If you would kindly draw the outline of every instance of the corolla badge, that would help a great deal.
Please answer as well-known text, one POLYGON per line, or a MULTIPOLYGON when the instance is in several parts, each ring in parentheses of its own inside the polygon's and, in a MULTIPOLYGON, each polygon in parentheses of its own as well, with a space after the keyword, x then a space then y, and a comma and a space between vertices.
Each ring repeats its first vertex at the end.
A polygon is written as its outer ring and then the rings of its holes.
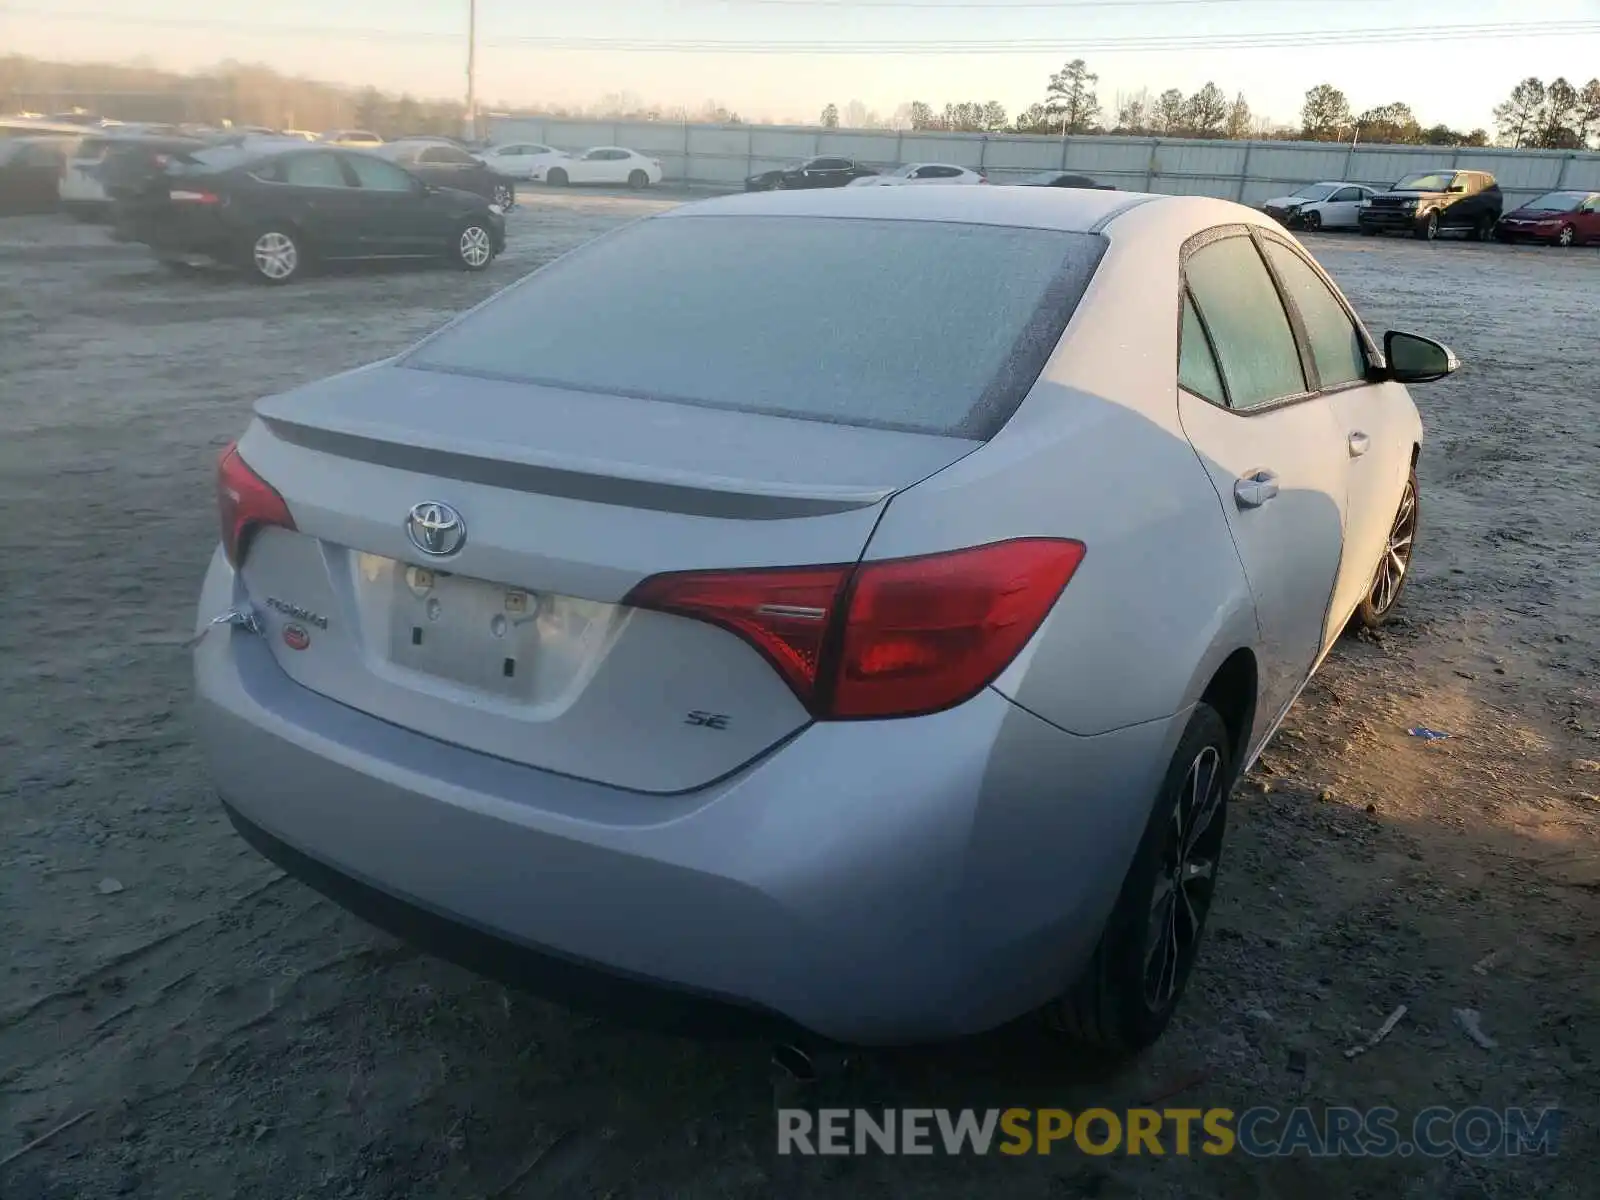
POLYGON ((461 549, 466 539, 465 524, 459 513, 447 504, 434 501, 426 501, 412 506, 405 523, 407 533, 414 546, 425 554, 437 557, 453 555, 461 549))

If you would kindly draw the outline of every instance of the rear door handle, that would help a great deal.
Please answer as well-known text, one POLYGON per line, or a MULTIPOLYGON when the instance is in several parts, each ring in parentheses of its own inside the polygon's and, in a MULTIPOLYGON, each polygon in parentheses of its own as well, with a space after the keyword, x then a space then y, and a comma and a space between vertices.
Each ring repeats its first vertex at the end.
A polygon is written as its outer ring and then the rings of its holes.
POLYGON ((1279 487, 1276 474, 1267 470, 1259 470, 1235 481, 1234 493, 1237 506, 1242 509, 1259 508, 1279 494, 1279 487))
POLYGON ((1348 441, 1350 457, 1360 457, 1366 453, 1370 445, 1370 436, 1360 431, 1350 433, 1348 441))

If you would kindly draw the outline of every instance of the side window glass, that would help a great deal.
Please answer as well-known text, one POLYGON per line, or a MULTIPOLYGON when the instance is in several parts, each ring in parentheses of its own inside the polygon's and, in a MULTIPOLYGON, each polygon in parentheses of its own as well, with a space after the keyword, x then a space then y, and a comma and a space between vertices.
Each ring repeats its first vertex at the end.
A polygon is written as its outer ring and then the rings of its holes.
POLYGON ((1352 188, 1344 188, 1337 192, 1331 199, 1336 202, 1347 202, 1359 200, 1360 196, 1358 189, 1352 188))
POLYGON ((413 187, 413 177, 406 172, 386 162, 359 155, 350 155, 346 160, 363 191, 410 192, 413 187))
POLYGON ((1325 388, 1361 381, 1366 377, 1367 365, 1362 342, 1355 326, 1335 296, 1311 267, 1289 248, 1269 239, 1266 243, 1266 253, 1303 321, 1321 386, 1325 388))
POLYGON ((299 155, 289 159, 285 166, 284 173, 285 182, 291 185, 327 188, 342 188, 348 185, 338 159, 332 154, 318 153, 299 155))
POLYGON ((1179 383, 1182 388, 1224 407, 1227 401, 1215 360, 1191 299, 1186 291, 1184 297, 1179 359, 1179 383))
POLYGON ((1240 235, 1214 241, 1191 254, 1184 272, 1193 298, 1211 336, 1232 407, 1248 410, 1307 390, 1295 339, 1275 286, 1250 237, 1240 235))

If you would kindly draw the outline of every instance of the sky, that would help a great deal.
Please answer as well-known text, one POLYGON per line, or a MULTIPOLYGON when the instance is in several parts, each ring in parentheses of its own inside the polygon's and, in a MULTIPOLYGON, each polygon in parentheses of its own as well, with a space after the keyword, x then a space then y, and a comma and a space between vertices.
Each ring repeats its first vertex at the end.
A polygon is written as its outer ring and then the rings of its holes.
MULTIPOLYGON (((1099 77, 1097 91, 1109 116, 1118 94, 1177 87, 1187 94, 1213 80, 1231 97, 1242 90, 1256 114, 1296 123, 1305 90, 1323 81, 1343 89, 1356 111, 1391 101, 1409 102, 1422 123, 1493 129, 1491 110, 1524 76, 1565 77, 1577 85, 1600 74, 1600 0, 1049 0, 586 0, 581 4, 526 0, 478 0, 478 92, 480 103, 588 105, 617 92, 667 107, 718 102, 750 120, 816 120, 824 104, 858 101, 886 116, 907 101, 999 100, 1012 115, 1044 97, 1048 76, 1068 59, 1082 57, 1099 77), (1247 46, 1238 39, 1307 33, 1322 44, 1247 46), (1588 27, 1533 36, 1516 27, 1549 22, 1586 22, 1588 27), (731 43, 690 54, 673 43, 731 43), (583 45, 584 39, 629 40, 634 47, 583 45), (808 43, 805 53, 782 52, 785 43, 808 43)), ((0 50, 51 59, 134 61, 185 71, 231 58, 265 64, 287 73, 436 97, 464 94, 468 0, 21 0, 0 0, 0 50)))

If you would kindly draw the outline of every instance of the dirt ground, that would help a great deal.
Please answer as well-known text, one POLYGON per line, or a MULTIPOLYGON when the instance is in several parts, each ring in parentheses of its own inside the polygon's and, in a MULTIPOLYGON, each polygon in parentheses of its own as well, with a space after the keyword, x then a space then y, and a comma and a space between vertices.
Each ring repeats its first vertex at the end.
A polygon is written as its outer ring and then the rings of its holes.
POLYGON ((0 1069, 0 1160, 4 1200, 108 1197, 806 1197, 818 1195, 1227 1198, 1592 1196, 1600 1101, 1600 525, 1600 252, 1324 237, 1307 239, 1377 329, 1405 327, 1446 339, 1466 364, 1455 378, 1414 390, 1426 420, 1421 547, 1402 620, 1379 638, 1345 639, 1236 796, 1220 898, 1196 981, 1170 1034, 1137 1064, 1107 1073, 1021 1030, 946 1049, 858 1057, 809 1101, 851 1106, 1328 1105, 1560 1106, 1568 1114, 1558 1157, 1371 1161, 1043 1157, 946 1160, 777 1158, 771 1070, 763 1047, 684 1044, 572 1016, 406 950, 279 874, 233 835, 210 796, 188 728, 188 636, 195 594, 216 533, 211 479, 216 448, 241 429, 254 398, 390 353, 569 245, 674 199, 544 194, 512 215, 509 254, 482 278, 441 269, 352 273, 271 291, 234 279, 176 278, 94 229, 44 217, 0 221, 0 1069), (1351 1062, 1343 1054, 1402 1003, 1410 1010, 1382 1045, 1351 1062), (1475 1008, 1497 1048, 1481 1049, 1451 1019, 1475 1008), (1450 733, 1431 743, 1407 734, 1414 725, 1450 733))

